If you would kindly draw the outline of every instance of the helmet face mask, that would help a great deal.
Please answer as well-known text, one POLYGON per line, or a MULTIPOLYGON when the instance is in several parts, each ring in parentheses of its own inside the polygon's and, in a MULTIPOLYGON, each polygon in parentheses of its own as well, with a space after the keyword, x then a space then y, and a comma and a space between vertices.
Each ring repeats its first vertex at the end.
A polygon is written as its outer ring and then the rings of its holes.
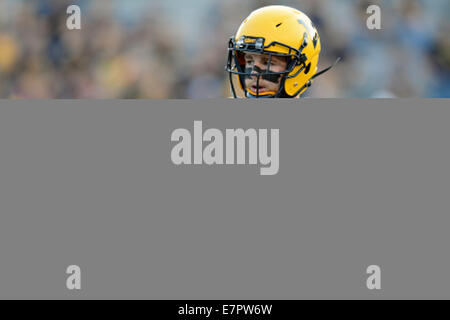
POLYGON ((304 92, 311 84, 313 77, 317 70, 318 59, 321 48, 320 41, 317 31, 308 17, 298 10, 284 6, 267 6, 254 11, 244 20, 235 36, 230 39, 228 47, 228 56, 226 70, 229 74, 230 87, 233 97, 237 97, 233 79, 236 79, 245 96, 249 98, 294 98, 304 92), (267 68, 246 67, 245 53, 262 55, 268 59, 267 68), (259 81, 279 81, 278 91, 268 91, 259 92, 259 81), (286 66, 285 70, 270 70, 270 61, 275 58, 285 57, 286 66), (245 79, 253 78, 256 82, 252 88, 247 88, 245 79))
POLYGON ((232 75, 237 75, 239 80, 239 86, 244 90, 246 98, 270 98, 287 97, 284 91, 284 86, 285 80, 294 77, 305 68, 305 62, 306 58, 299 50, 278 42, 273 42, 264 47, 265 38, 261 37, 249 37, 243 36, 237 42, 232 37, 229 42, 228 53, 228 57, 226 69, 230 76, 230 85, 234 96, 236 97, 234 85, 232 79, 232 75), (245 54, 260 55, 267 59, 267 68, 263 70, 257 66, 248 67, 245 58, 245 54), (274 83, 279 83, 279 87, 277 91, 265 92, 259 92, 259 84, 261 80, 268 81, 274 83), (271 70, 271 62, 283 59, 286 63, 286 68, 282 71, 275 71, 271 70), (247 79, 251 79, 256 77, 256 89, 248 88, 245 83, 247 79), (271 51, 274 47, 283 48, 288 53, 283 53, 271 51), (293 75, 289 75, 297 65, 302 67, 293 75))

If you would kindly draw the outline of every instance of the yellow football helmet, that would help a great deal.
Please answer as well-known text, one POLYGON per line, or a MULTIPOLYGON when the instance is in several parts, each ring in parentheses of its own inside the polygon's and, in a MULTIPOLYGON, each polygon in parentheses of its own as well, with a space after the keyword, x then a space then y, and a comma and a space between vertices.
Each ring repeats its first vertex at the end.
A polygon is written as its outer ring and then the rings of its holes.
POLYGON ((235 36, 230 38, 228 49, 228 57, 226 70, 229 74, 230 87, 233 97, 237 97, 232 78, 238 78, 238 83, 248 98, 259 97, 266 97, 294 98, 303 93, 311 84, 314 78, 319 75, 317 69, 321 47, 319 35, 311 20, 303 13, 296 9, 286 6, 274 5, 260 8, 252 12, 241 24, 235 36), (252 76, 257 76, 257 84, 260 79, 275 79, 279 82, 279 77, 282 77, 278 92, 253 92, 251 88, 246 88, 245 79, 252 76), (258 69, 254 70, 246 69, 244 56, 246 52, 268 55, 267 70, 258 69), (270 61, 272 56, 287 57, 287 69, 279 73, 270 71, 270 61))

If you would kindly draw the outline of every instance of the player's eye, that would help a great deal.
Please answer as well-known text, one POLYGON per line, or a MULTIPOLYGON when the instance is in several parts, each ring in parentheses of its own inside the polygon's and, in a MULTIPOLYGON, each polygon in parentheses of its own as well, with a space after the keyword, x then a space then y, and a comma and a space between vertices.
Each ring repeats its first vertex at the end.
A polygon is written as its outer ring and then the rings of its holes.
MULTIPOLYGON (((264 66, 267 66, 269 62, 268 60, 265 60, 262 62, 264 66)), ((276 64, 277 63, 271 60, 270 62, 270 66, 275 66, 276 64)))

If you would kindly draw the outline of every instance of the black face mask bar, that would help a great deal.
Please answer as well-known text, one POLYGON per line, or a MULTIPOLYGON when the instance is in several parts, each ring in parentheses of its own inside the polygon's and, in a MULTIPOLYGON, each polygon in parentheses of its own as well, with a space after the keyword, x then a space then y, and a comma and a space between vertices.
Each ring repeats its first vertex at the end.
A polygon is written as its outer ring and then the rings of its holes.
MULTIPOLYGON (((259 98, 259 82, 261 78, 268 81, 277 83, 281 76, 284 76, 281 81, 279 90, 273 95, 265 95, 260 97, 273 98, 287 96, 284 92, 284 85, 286 80, 295 77, 306 68, 305 64, 307 57, 301 53, 304 48, 307 44, 307 36, 305 32, 303 41, 300 48, 296 49, 281 43, 275 41, 264 47, 264 38, 252 37, 244 37, 235 42, 233 38, 230 38, 228 50, 228 56, 226 70, 229 74, 230 88, 234 98, 238 98, 234 87, 232 75, 236 74, 245 92, 246 97, 251 98, 259 98), (244 62, 238 60, 242 57, 243 52, 251 52, 261 54, 265 54, 269 56, 266 70, 262 70, 256 66, 252 68, 243 69, 244 62), (270 62, 273 56, 287 57, 288 62, 286 70, 281 72, 270 72, 270 62), (256 84, 257 91, 256 96, 247 91, 245 84, 245 78, 257 76, 256 84), (275 53, 265 50, 275 45, 279 45, 288 49, 288 54, 275 53), (293 69, 301 64, 301 68, 294 74, 289 76, 293 69)), ((317 73, 302 87, 293 95, 295 97, 306 88, 310 87, 313 79, 326 72, 336 65, 340 58, 338 58, 333 65, 317 73)))
MULTIPOLYGON (((274 83, 278 83, 279 80, 281 75, 280 74, 276 74, 272 72, 265 70, 260 69, 257 65, 252 68, 246 68, 245 70, 245 74, 246 72, 245 78, 250 79, 255 76, 259 76, 264 80, 274 83)), ((269 61, 268 66, 270 63, 269 61)))

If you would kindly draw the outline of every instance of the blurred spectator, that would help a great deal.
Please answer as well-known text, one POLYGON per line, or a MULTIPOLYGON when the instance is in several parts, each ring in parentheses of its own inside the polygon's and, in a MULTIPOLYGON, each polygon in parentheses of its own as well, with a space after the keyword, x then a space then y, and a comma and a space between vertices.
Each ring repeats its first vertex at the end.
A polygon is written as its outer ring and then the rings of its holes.
POLYGON ((0 0, 0 98, 209 98, 229 96, 227 78, 224 68, 228 40, 236 31, 242 20, 254 9, 269 4, 284 4, 298 8, 310 16, 318 28, 323 48, 319 64, 323 68, 332 63, 339 55, 343 59, 331 72, 316 80, 308 95, 315 97, 450 97, 450 61, 449 24, 450 2, 446 0, 399 0, 386 2, 361 0, 286 0, 282 1, 250 0, 193 0, 189 1, 169 0, 80 0, 75 2, 82 8, 82 30, 66 30, 66 8, 74 1, 58 0, 0 0), (382 10, 382 30, 368 30, 365 25, 367 17, 366 9, 371 3, 379 4, 382 10))

